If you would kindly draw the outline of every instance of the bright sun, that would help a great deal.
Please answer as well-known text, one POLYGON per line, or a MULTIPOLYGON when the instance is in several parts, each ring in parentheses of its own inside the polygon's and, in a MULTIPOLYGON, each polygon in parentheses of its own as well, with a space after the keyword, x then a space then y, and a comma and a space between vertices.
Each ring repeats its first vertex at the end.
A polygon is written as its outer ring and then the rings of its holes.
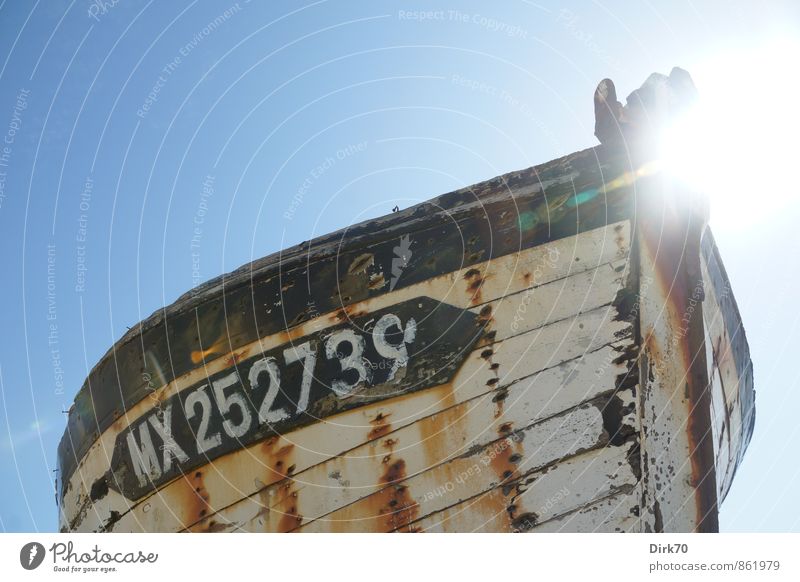
POLYGON ((767 215, 774 214, 798 199, 800 192, 794 170, 800 159, 800 75, 797 70, 800 59, 800 40, 794 38, 776 40, 754 50, 733 53, 688 67, 700 94, 699 104, 665 131, 663 142, 663 160, 667 168, 694 189, 709 195, 711 207, 710 223, 714 229, 745 229, 763 222, 767 215))

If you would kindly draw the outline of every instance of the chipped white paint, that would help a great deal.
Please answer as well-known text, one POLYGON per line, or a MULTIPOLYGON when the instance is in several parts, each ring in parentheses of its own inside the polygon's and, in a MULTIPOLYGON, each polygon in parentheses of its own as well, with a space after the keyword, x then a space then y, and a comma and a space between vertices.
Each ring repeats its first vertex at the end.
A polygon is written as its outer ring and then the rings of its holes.
MULTIPOLYGON (((390 530, 391 519, 369 513, 380 507, 386 467, 401 459, 408 479, 401 481, 409 490, 409 496, 423 514, 438 511, 454 495, 470 496, 473 488, 503 481, 502 473, 507 470, 529 472, 577 451, 597 446, 603 441, 603 425, 597 402, 577 409, 573 407, 614 389, 614 374, 596 376, 610 354, 616 353, 608 347, 511 385, 502 403, 496 401, 496 390, 386 435, 385 440, 366 444, 296 476, 298 486, 297 511, 307 520, 334 511, 321 522, 304 527, 303 531, 324 531, 327 527, 339 531, 353 530, 353 520, 358 520, 370 531, 390 530), (523 428, 528 424, 533 425, 513 438, 507 448, 503 438, 496 440, 504 427, 515 430, 523 428), (453 486, 459 475, 473 473, 476 479, 467 479, 464 489, 453 486), (507 460, 514 452, 520 457, 515 463, 507 460), (330 480, 330 474, 339 475, 335 483, 330 480), (443 487, 447 495, 436 495, 443 487), (348 485, 342 486, 340 482, 345 477, 348 485)), ((198 524, 198 531, 213 521, 255 531, 274 531, 279 515, 265 520, 260 499, 273 497, 282 485, 276 484, 272 490, 228 508, 198 524)), ((636 424, 635 416, 627 419, 633 428, 636 424)))
POLYGON ((640 181, 637 186, 639 273, 640 282, 637 308, 641 339, 639 412, 641 420, 643 523, 645 531, 672 532, 715 531, 719 527, 710 415, 712 403, 707 391, 710 375, 707 363, 702 294, 700 238, 704 228, 703 201, 669 176, 657 174, 640 181))
MULTIPOLYGON (((603 498, 616 493, 623 495, 635 487, 638 481, 626 457, 632 452, 629 447, 604 447, 571 457, 545 469, 527 473, 518 487, 508 488, 496 487, 484 492, 477 489, 477 484, 470 493, 476 496, 453 503, 453 498, 446 498, 451 503, 447 508, 432 514, 414 523, 414 527, 423 532, 496 531, 527 531, 556 518, 583 508, 589 500, 603 498), (514 520, 510 516, 507 509, 509 502, 514 504, 514 520)), ((468 486, 474 481, 467 481, 468 486)))
POLYGON ((562 532, 585 533, 612 532, 637 532, 641 523, 639 515, 640 507, 640 499, 634 495, 623 493, 618 493, 588 504, 576 511, 563 515, 534 527, 530 532, 539 533, 555 533, 562 532))

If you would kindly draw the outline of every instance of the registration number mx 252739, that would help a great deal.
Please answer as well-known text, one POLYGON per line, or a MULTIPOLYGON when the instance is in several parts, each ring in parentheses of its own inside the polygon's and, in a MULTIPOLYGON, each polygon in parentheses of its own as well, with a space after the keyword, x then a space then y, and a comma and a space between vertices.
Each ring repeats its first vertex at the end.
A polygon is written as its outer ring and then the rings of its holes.
POLYGON ((184 472, 233 450, 340 411, 445 382, 451 378, 482 331, 473 313, 422 297, 352 320, 345 325, 322 331, 239 362, 172 396, 135 421, 118 435, 107 480, 110 487, 133 499, 184 472))

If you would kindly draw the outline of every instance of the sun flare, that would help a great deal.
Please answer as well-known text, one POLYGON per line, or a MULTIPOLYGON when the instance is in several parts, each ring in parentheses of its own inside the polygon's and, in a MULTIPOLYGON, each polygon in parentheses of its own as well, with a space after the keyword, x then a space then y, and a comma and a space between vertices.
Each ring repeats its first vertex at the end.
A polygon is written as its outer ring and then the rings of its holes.
POLYGON ((798 161, 798 138, 800 134, 800 107, 797 100, 800 90, 797 64, 800 60, 800 39, 789 38, 774 41, 752 50, 729 53, 689 67, 700 94, 699 104, 678 119, 665 131, 662 142, 662 157, 667 169, 694 189, 707 195, 711 205, 711 226, 716 229, 741 229, 761 223, 768 213, 779 211, 797 199, 798 189, 793 170, 798 161))

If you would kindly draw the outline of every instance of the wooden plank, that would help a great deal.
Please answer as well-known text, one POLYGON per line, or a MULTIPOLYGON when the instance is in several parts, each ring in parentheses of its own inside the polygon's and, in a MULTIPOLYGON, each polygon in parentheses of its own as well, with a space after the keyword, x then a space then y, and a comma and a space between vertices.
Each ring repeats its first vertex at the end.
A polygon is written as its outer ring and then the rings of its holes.
MULTIPOLYGON (((253 515, 248 524, 258 531, 288 531, 306 521, 315 519, 366 496, 354 515, 358 520, 366 513, 375 518, 363 524, 357 531, 388 531, 405 526, 419 516, 420 507, 413 497, 411 485, 403 478, 439 465, 448 459, 448 453, 441 444, 455 446, 452 457, 474 448, 478 450, 464 459, 456 459, 447 465, 451 468, 466 470, 485 455, 490 458, 488 472, 499 466, 507 467, 511 451, 524 455, 523 444, 534 449, 528 453, 530 465, 538 468, 581 450, 602 445, 604 436, 602 418, 597 406, 587 404, 561 415, 548 419, 496 441, 485 441, 497 437, 499 420, 506 424, 508 416, 494 421, 474 410, 450 424, 439 423, 442 434, 453 434, 457 428, 474 437, 466 442, 456 433, 443 444, 439 438, 433 447, 426 443, 408 446, 408 431, 399 431, 398 438, 401 450, 380 451, 376 446, 372 458, 365 455, 332 460, 320 472, 319 478, 324 479, 332 473, 340 475, 339 479, 351 482, 347 487, 329 486, 327 490, 317 488, 318 479, 313 476, 300 476, 291 483, 281 484, 266 491, 263 497, 270 501, 259 509, 260 516, 253 515), (384 464, 379 455, 385 452, 388 459, 384 464), (290 508, 286 507, 285 500, 291 494, 290 508), (476 426, 466 426, 474 417, 476 426)), ((345 532, 349 513, 342 513, 344 521, 337 521, 345 532)), ((218 522, 212 518, 201 530, 213 529, 218 522)), ((329 522, 316 529, 311 525, 310 531, 328 531, 329 522)), ((415 434, 425 439, 425 427, 415 434)), ((447 476, 447 468, 442 468, 442 473, 447 476)))
POLYGON ((702 241, 702 273, 706 294, 704 305, 705 321, 710 345, 713 350, 713 367, 717 368, 726 405, 721 420, 725 421, 728 437, 728 462, 719 470, 724 473, 716 479, 720 485, 720 500, 726 496, 736 470, 742 459, 753 432, 755 416, 755 393, 753 383, 753 370, 746 337, 739 310, 730 288, 730 284, 712 234, 707 228, 702 241))
POLYGON ((566 532, 575 533, 624 532, 633 533, 640 532, 642 523, 639 514, 641 510, 639 495, 623 493, 613 495, 584 507, 578 510, 541 524, 534 527, 529 531, 533 533, 555 533, 566 532))
POLYGON ((731 438, 727 416, 726 405, 724 399, 724 392, 719 375, 719 370, 713 367, 710 388, 712 407, 713 436, 715 444, 715 449, 717 488, 720 499, 724 499, 726 488, 726 477, 735 468, 735 460, 731 456, 731 438))
MULTIPOLYGON (((378 531, 507 532, 549 519, 585 505, 588 501, 606 496, 623 488, 633 487, 638 481, 627 459, 631 446, 619 447, 607 446, 570 457, 562 454, 543 470, 538 464, 537 453, 525 453, 533 439, 526 439, 521 453, 511 443, 508 450, 522 457, 517 464, 508 463, 508 454, 498 462, 488 460, 490 454, 455 460, 438 473, 432 470, 400 483, 407 487, 422 518, 407 524, 398 524, 404 517, 404 509, 384 508, 368 499, 349 506, 297 529, 302 532, 345 531, 378 531), (502 478, 505 470, 513 471, 511 478, 502 478), (365 515, 364 509, 371 508, 376 515, 365 515)), ((545 438, 558 439, 557 433, 545 438)))
POLYGON ((717 292, 711 284, 707 265, 703 263, 703 278, 705 283, 704 318, 713 355, 713 366, 719 369, 722 383, 724 390, 725 400, 730 407, 733 403, 739 401, 739 381, 737 365, 731 343, 731 339, 726 326, 724 316, 717 296, 717 292))
POLYGON ((634 444, 629 443, 621 447, 610 446, 588 451, 560 462, 540 471, 529 472, 518 481, 494 488, 484 493, 452 505, 441 511, 429 515, 411 524, 416 531, 425 532, 513 532, 528 531, 540 524, 571 513, 599 499, 635 487, 637 479, 627 458, 636 453, 634 444))
POLYGON ((738 375, 739 369, 720 302, 719 293, 730 293, 728 288, 716 289, 708 270, 708 264, 703 260, 702 265, 703 279, 705 283, 704 320, 707 332, 707 338, 712 356, 710 363, 712 370, 711 392, 712 396, 712 410, 717 416, 712 420, 716 424, 721 424, 725 442, 720 444, 720 454, 716 455, 717 465, 717 487, 720 500, 724 499, 730 487, 737 466, 741 457, 745 437, 743 433, 741 392, 742 388, 738 375))

